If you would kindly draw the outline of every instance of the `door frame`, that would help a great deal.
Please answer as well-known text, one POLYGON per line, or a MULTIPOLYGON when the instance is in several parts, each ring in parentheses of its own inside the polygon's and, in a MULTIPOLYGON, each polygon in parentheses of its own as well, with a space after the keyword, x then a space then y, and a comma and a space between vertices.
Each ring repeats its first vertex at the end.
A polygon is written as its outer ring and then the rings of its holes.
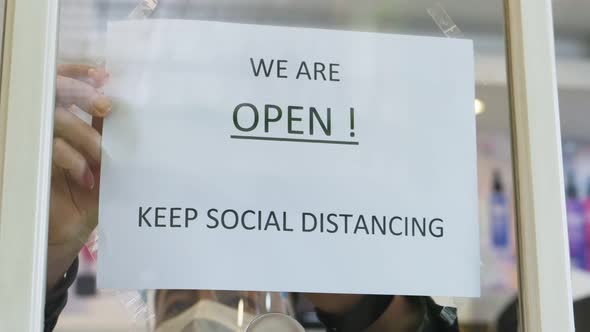
MULTIPOLYGON (((58 29, 58 0, 6 0, 2 77, 0 89, 0 207, 0 265, 5 273, 0 273, 0 307, 0 330, 39 332, 43 330, 43 320, 51 159, 56 53, 58 29)), ((508 50, 508 70, 511 105, 511 119, 515 184, 516 219, 519 262, 519 275, 521 331, 574 331, 565 209, 560 129, 557 93, 551 0, 504 0, 508 50)))
POLYGON ((574 323, 565 203, 560 121, 559 116, 552 10, 551 0, 505 0, 505 16, 507 39, 508 79, 512 137, 512 146, 517 240, 519 263, 519 309, 521 331, 574 331, 574 323))
POLYGON ((0 126, 0 247, 0 299, 0 331, 42 331, 43 325, 45 294, 45 281, 52 144, 58 15, 58 0, 6 0, 3 43, 3 61, 0 85, 0 117, 4 125, 0 126))

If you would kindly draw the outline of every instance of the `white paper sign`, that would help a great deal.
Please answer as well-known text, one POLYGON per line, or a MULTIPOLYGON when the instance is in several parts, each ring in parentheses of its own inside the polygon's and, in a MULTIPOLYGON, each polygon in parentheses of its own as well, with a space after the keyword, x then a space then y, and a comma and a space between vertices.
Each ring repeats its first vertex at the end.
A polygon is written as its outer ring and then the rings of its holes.
POLYGON ((99 286, 110 288, 156 288, 248 290, 461 296, 479 296, 479 264, 475 140, 473 52, 471 41, 383 34, 177 20, 112 23, 109 28, 107 62, 111 78, 106 92, 114 98, 113 114, 104 122, 103 155, 100 203, 100 231, 99 286))

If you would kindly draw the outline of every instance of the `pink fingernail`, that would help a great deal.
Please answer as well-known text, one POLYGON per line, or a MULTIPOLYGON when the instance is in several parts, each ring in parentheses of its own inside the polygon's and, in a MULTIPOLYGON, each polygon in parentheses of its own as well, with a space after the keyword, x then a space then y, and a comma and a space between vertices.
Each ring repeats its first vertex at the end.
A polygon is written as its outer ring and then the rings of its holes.
POLYGON ((94 175, 90 169, 88 167, 85 172, 84 171, 83 180, 84 185, 87 189, 91 190, 93 189, 95 184, 94 175))

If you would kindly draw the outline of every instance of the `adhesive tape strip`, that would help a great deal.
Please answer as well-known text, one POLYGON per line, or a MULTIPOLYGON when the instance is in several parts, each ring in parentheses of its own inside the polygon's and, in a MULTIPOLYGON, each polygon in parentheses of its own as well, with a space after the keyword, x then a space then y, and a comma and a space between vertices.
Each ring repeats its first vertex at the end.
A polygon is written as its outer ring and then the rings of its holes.
POLYGON ((463 38, 464 36, 462 32, 448 14, 440 2, 435 5, 431 7, 426 10, 440 29, 447 37, 452 38, 463 38))
POLYGON ((304 328, 293 318, 287 315, 279 313, 268 313, 257 317, 249 324, 245 331, 246 332, 274 332, 278 331, 285 332, 305 332, 304 328))

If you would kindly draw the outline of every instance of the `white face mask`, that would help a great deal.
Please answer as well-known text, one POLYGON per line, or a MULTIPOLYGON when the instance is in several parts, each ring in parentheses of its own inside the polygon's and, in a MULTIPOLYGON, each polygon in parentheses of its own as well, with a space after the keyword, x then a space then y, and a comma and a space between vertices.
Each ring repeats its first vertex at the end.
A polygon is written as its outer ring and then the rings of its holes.
POLYGON ((216 302, 208 300, 201 300, 181 314, 164 322, 157 328, 155 332, 243 332, 255 316, 245 312, 240 312, 237 310, 216 302))

